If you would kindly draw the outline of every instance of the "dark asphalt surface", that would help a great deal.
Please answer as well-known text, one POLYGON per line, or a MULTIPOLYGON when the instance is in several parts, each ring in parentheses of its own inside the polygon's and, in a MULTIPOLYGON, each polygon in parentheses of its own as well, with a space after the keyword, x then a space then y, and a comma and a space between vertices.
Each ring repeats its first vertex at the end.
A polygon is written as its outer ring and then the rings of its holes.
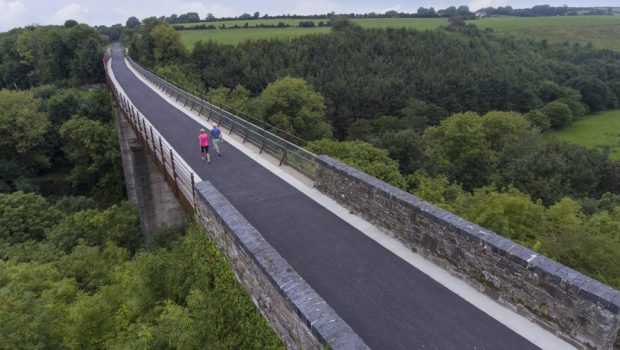
POLYGON ((223 160, 213 159, 210 165, 200 159, 198 144, 199 124, 169 104, 134 76, 125 65, 119 51, 114 50, 112 65, 115 76, 132 101, 186 161, 202 178, 214 184, 218 189, 349 325, 372 349, 538 349, 534 345, 474 307, 409 264, 396 256, 279 178, 239 151, 224 143, 222 150, 223 160))

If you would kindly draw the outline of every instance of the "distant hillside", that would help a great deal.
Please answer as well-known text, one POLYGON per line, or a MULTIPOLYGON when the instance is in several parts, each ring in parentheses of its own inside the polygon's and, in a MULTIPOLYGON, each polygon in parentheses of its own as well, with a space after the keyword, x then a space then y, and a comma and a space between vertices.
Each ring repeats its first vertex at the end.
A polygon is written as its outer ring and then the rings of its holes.
MULTIPOLYGON (((502 17, 488 17, 467 21, 481 29, 491 29, 500 34, 507 34, 522 39, 546 40, 552 43, 568 42, 583 45, 591 45, 596 48, 620 51, 620 16, 567 16, 545 17, 502 17)), ((289 39, 310 34, 327 33, 330 28, 318 25, 325 20, 309 19, 264 19, 208 22, 217 28, 210 30, 185 30, 180 33, 185 47, 192 48, 195 42, 200 40, 207 41, 211 40, 222 43, 235 44, 248 40, 269 39, 289 39), (307 28, 297 27, 301 21, 315 23, 315 27, 307 28), (272 28, 256 28, 263 25, 276 25, 280 23, 290 27, 272 28), (236 26, 240 29, 231 29, 236 26)), ((444 18, 355 18, 353 22, 365 28, 408 28, 422 30, 433 29, 448 25, 448 20, 444 18)), ((190 27, 196 24, 182 24, 190 27)))

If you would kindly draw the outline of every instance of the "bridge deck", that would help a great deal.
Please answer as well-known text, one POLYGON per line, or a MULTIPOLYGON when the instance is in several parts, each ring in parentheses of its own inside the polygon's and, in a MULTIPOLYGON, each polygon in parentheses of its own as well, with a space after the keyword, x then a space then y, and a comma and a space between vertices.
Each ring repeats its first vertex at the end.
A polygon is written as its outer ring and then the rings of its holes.
POLYGON ((537 347, 436 282, 270 172, 241 152, 231 147, 225 147, 223 160, 213 159, 208 166, 200 157, 197 134, 201 125, 167 102, 138 79, 126 66, 119 51, 113 53, 112 67, 115 77, 133 102, 202 179, 210 181, 261 233, 265 238, 362 338, 373 349, 533 349, 537 347))

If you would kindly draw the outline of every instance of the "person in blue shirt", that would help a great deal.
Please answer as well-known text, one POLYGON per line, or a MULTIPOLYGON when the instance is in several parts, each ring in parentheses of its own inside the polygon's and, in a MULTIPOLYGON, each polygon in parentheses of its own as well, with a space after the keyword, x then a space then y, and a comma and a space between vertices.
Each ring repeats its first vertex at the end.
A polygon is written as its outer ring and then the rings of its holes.
POLYGON ((220 144, 220 143, 224 143, 223 142, 222 134, 219 128, 214 124, 210 132, 211 136, 211 142, 217 154, 218 159, 221 159, 220 144))

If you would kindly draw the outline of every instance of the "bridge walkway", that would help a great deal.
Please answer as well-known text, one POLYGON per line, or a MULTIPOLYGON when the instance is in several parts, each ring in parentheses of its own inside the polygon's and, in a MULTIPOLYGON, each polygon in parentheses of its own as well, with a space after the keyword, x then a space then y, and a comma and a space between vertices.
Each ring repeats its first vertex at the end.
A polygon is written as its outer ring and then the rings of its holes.
POLYGON ((200 159, 197 135, 201 125, 165 100, 134 75, 125 64, 119 50, 114 50, 112 58, 112 69, 117 80, 131 100, 202 179, 210 181, 353 329, 373 349, 537 349, 535 345, 467 302, 382 246, 287 183, 238 150, 227 146, 222 160, 212 159, 211 165, 200 159))

